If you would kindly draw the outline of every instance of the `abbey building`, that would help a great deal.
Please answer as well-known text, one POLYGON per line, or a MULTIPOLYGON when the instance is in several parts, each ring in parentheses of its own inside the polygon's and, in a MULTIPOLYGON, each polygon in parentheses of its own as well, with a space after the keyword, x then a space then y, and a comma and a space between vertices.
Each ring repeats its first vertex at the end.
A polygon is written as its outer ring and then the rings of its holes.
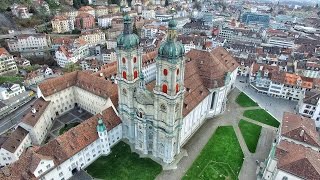
MULTIPOLYGON (((143 155, 150 157, 164 166, 173 163, 182 151, 183 146, 204 122, 225 111, 228 94, 233 87, 237 72, 238 64, 227 51, 220 47, 211 51, 199 50, 190 50, 186 55, 183 45, 177 41, 176 21, 170 21, 166 40, 160 44, 154 58, 156 71, 149 71, 143 64, 145 55, 139 45, 139 37, 132 33, 131 17, 125 15, 123 33, 117 38, 117 63, 103 71, 91 74, 84 72, 73 72, 47 81, 39 85, 37 95, 44 106, 38 107, 21 122, 27 124, 29 128, 24 131, 25 136, 34 147, 28 148, 24 146, 24 151, 15 161, 7 162, 5 168, 0 169, 0 179, 68 179, 75 173, 91 164, 99 157, 109 155, 111 147, 121 140, 129 144, 133 150, 143 155), (43 143, 47 132, 45 126, 51 127, 55 118, 79 106, 94 115, 77 126, 47 143, 43 143), (40 139, 35 138, 34 132, 42 135, 40 139), (145 77, 147 71, 155 74, 149 74, 147 81, 145 77), (41 115, 45 112, 45 117, 41 115)), ((14 147, 21 147, 18 141, 14 147)), ((26 127, 21 124, 18 129, 26 127)), ((7 146, 1 146, 4 150, 7 146)), ((14 153, 15 149, 9 149, 14 153)))

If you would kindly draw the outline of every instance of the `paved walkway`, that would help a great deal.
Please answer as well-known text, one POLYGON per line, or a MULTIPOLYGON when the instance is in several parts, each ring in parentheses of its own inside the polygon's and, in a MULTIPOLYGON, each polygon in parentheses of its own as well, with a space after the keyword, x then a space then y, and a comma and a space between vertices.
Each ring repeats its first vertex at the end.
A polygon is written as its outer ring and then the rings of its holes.
POLYGON ((163 171, 158 175, 156 179, 161 180, 179 180, 183 177, 186 172, 190 167, 214 133, 217 127, 229 125, 233 126, 243 152, 245 157, 244 160, 243 165, 239 174, 239 180, 252 180, 256 179, 256 171, 257 167, 256 160, 263 161, 268 155, 271 148, 272 142, 275 136, 275 128, 267 125, 262 124, 256 121, 250 120, 243 117, 243 111, 250 109, 256 109, 260 107, 243 108, 234 102, 236 98, 240 92, 237 88, 230 93, 228 98, 229 100, 226 111, 223 115, 209 119, 205 122, 187 143, 183 148, 187 150, 188 156, 183 158, 178 164, 178 168, 174 170, 163 171), (239 128, 238 123, 240 119, 244 119, 256 124, 263 126, 259 141, 257 145, 256 153, 251 153, 248 149, 243 138, 239 128))

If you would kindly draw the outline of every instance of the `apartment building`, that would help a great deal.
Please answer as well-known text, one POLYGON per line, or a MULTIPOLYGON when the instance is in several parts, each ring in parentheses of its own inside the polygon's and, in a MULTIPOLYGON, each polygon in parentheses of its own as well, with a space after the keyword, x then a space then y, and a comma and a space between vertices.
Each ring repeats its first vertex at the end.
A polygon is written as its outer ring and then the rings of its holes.
POLYGON ((95 25, 95 20, 94 15, 87 13, 80 13, 79 15, 75 17, 75 23, 74 21, 75 27, 76 28, 77 28, 81 30, 86 29, 92 29, 95 25))
POLYGON ((52 28, 53 33, 59 33, 72 32, 70 31, 74 30, 74 20, 73 20, 70 18, 66 16, 56 16, 51 20, 52 28))
POLYGON ((18 69, 13 57, 13 55, 9 54, 9 52, 4 48, 0 48, 0 75, 12 74, 16 74, 18 71, 18 69))
POLYGON ((76 39, 67 44, 67 43, 60 46, 58 50, 55 53, 55 59, 60 67, 65 67, 66 64, 71 63, 75 63, 79 60, 88 56, 89 56, 89 48, 88 43, 84 40, 80 38, 76 39))
POLYGON ((8 83, 4 83, 0 85, 0 100, 6 100, 11 98, 24 92, 25 92, 25 87, 23 86, 18 85, 20 84, 8 83))
POLYGON ((94 46, 98 44, 105 44, 106 42, 106 40, 105 33, 99 29, 92 29, 88 30, 85 30, 81 31, 81 34, 79 38, 80 38, 86 41, 87 42, 89 47, 94 46))
POLYGON ((42 51, 47 49, 48 47, 48 43, 47 38, 45 34, 23 34, 19 35, 14 38, 6 40, 8 46, 10 51, 13 52, 27 52, 42 51))

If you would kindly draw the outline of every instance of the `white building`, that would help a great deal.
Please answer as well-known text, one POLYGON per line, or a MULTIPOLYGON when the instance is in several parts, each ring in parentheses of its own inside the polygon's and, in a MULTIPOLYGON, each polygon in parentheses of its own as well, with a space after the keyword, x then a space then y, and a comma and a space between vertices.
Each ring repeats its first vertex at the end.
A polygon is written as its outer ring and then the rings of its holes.
POLYGON ((151 10, 145 9, 147 10, 142 10, 142 15, 141 16, 146 19, 154 19, 156 15, 155 16, 155 12, 152 8, 151 10))
POLYGON ((111 15, 102 15, 104 16, 100 16, 97 18, 98 22, 98 26, 104 28, 111 27, 111 22, 114 17, 111 15))
POLYGON ((19 126, 7 137, 0 137, 0 166, 5 166, 10 164, 18 160, 20 156, 24 151, 25 149, 31 145, 31 139, 29 135, 28 131, 19 126))
POLYGON ((222 48, 218 48, 210 52, 199 50, 192 50, 185 55, 185 51, 183 45, 176 40, 177 34, 175 21, 170 21, 167 37, 167 41, 161 44, 156 59, 156 71, 155 79, 152 79, 150 83, 146 83, 144 76, 139 75, 142 71, 143 65, 141 51, 137 35, 132 34, 131 29, 131 21, 129 17, 124 17, 124 33, 119 36, 117 40, 118 46, 117 50, 118 60, 118 72, 117 80, 119 92, 119 115, 123 123, 123 135, 135 149, 135 150, 144 155, 156 158, 159 163, 165 166, 174 161, 176 157, 184 150, 180 149, 205 121, 205 119, 223 113, 226 108, 226 97, 228 93, 233 86, 237 73, 237 69, 238 65, 228 52, 222 48), (206 74, 210 77, 204 77, 200 74, 206 74), (217 72, 215 74, 211 73, 213 71, 217 72), (202 67, 200 64, 206 64, 202 67), (147 123, 146 119, 151 122, 147 123))
POLYGON ((319 150, 320 148, 319 135, 316 130, 315 125, 313 120, 291 113, 286 112, 283 117, 281 129, 276 142, 274 143, 270 153, 264 164, 265 165, 258 175, 258 179, 269 180, 283 180, 285 179, 290 180, 315 179, 319 179, 320 175, 320 172, 318 168, 319 164, 320 155, 319 150))
POLYGON ((9 54, 7 50, 4 48, 0 48, 0 75, 12 74, 16 74, 18 71, 18 69, 13 57, 13 55, 9 54))
POLYGON ((11 98, 22 93, 23 92, 25 92, 25 87, 23 86, 18 85, 20 84, 7 83, 3 83, 5 84, 0 85, 0 100, 6 100, 11 98))
POLYGON ((267 94, 274 97, 282 98, 290 100, 299 101, 305 97, 305 92, 311 90, 313 87, 313 79, 301 76, 294 74, 281 71, 278 66, 266 65, 261 65, 253 63, 251 67, 249 78, 251 87, 257 91, 261 93, 267 94))
POLYGON ((56 16, 51 20, 52 28, 52 32, 55 33, 61 33, 70 32, 75 29, 74 26, 74 19, 70 18, 66 16, 56 16))
POLYGON ((105 44, 106 42, 106 40, 105 33, 99 29, 91 29, 89 30, 85 30, 81 32, 80 38, 86 41, 87 42, 89 47, 96 46, 94 45, 101 44, 105 44))
POLYGON ((51 129, 55 115, 51 107, 52 105, 50 101, 46 101, 42 98, 38 98, 33 104, 31 111, 24 115, 20 124, 19 123, 20 126, 28 131, 30 135, 32 142, 33 145, 39 145, 44 141, 47 136, 48 131, 51 129))
POLYGON ((14 3, 11 7, 11 11, 13 15, 19 18, 26 19, 30 18, 32 15, 32 13, 29 13, 28 7, 14 3))
POLYGON ((84 40, 79 38, 69 44, 61 45, 59 48, 55 53, 55 59, 60 67, 65 67, 66 64, 71 63, 75 63, 79 60, 81 59, 89 56, 89 48, 87 42, 84 40))
POLYGON ((268 44, 278 47, 283 48, 293 48, 294 46, 294 39, 292 39, 288 37, 289 38, 274 37, 270 37, 268 40, 268 44))
POLYGON ((6 41, 10 51, 15 52, 27 52, 42 51, 47 49, 48 48, 48 44, 47 39, 45 34, 21 34, 12 39, 9 39, 6 41))

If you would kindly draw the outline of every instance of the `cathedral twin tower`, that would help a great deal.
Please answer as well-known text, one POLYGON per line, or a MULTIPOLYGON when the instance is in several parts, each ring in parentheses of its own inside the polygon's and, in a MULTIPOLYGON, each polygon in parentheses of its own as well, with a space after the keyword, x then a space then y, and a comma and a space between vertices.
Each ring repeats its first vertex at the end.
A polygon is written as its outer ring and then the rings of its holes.
POLYGON ((133 148, 141 154, 151 157, 164 164, 169 164, 175 160, 175 156, 180 153, 180 137, 183 117, 182 112, 184 93, 184 68, 185 64, 184 55, 184 48, 182 44, 176 41, 177 34, 176 25, 176 21, 170 20, 167 36, 167 40, 161 44, 158 50, 158 56, 156 59, 156 77, 155 82, 151 82, 148 86, 155 85, 152 91, 146 89, 146 83, 142 71, 142 51, 139 47, 139 37, 132 33, 132 26, 131 18, 126 14, 123 19, 124 21, 124 28, 123 32, 117 39, 117 76, 119 99, 119 115, 123 123, 123 137, 127 139, 133 148))

